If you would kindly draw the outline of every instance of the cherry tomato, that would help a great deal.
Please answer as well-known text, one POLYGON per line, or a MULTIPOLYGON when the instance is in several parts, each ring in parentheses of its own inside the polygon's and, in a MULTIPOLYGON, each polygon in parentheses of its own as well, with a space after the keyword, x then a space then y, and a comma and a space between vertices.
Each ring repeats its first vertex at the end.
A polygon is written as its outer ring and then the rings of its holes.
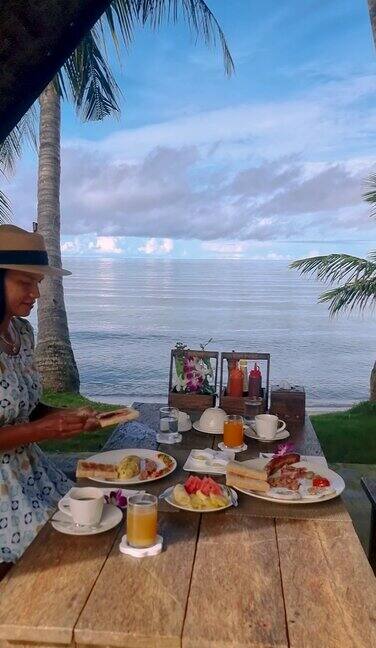
POLYGON ((312 484, 314 488, 324 488, 330 486, 330 481, 326 478, 319 475, 316 475, 313 479, 313 480, 312 484))

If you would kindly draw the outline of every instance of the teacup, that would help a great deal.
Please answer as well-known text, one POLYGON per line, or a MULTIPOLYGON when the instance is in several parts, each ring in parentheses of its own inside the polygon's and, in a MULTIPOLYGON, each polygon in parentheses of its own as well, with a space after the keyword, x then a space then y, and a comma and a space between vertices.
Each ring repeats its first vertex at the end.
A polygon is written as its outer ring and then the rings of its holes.
POLYGON ((181 432, 185 432, 190 430, 192 426, 190 417, 188 413, 181 411, 179 411, 178 420, 178 431, 181 432))
POLYGON ((104 501, 104 496, 101 489, 93 487, 84 487, 80 488, 72 488, 67 495, 62 498, 58 503, 58 507, 63 513, 72 517, 74 523, 81 526, 91 525, 92 526, 98 525, 102 516, 104 501))
POLYGON ((261 438, 271 440, 275 438, 278 433, 283 431, 286 427, 286 423, 273 414, 260 414, 255 416, 255 427, 257 435, 261 438))

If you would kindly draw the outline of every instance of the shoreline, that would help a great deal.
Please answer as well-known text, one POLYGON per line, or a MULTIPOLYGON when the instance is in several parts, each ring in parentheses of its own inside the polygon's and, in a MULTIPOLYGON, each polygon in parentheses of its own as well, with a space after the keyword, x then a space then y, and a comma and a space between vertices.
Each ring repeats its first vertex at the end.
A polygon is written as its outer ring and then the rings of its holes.
MULTIPOLYGON (((111 404, 115 403, 119 405, 130 406, 134 403, 137 402, 158 403, 167 404, 167 397, 162 395, 158 396, 145 396, 141 395, 125 396, 116 395, 112 396, 104 396, 100 395, 84 394, 87 398, 97 401, 111 404)), ((354 405, 361 401, 357 400, 352 403, 344 403, 340 405, 333 403, 312 404, 308 403, 306 406, 307 412, 310 415, 324 414, 329 413, 342 412, 348 410, 354 405)))

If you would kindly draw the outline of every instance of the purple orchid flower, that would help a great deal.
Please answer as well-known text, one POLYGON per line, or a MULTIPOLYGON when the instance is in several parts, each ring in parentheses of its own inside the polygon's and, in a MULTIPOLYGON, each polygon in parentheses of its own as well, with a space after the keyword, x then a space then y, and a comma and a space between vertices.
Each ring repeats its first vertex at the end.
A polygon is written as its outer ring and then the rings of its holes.
POLYGON ((127 505, 127 497, 122 494, 122 491, 123 490, 119 489, 115 491, 111 491, 109 495, 104 495, 105 501, 109 504, 111 504, 116 506, 121 509, 125 509, 127 505))
POLYGON ((203 379, 201 375, 200 375, 196 372, 192 372, 192 374, 188 376, 187 374, 187 383, 186 387, 188 392, 196 392, 201 388, 203 383, 203 379))
POLYGON ((277 451, 274 453, 273 458, 283 456, 290 453, 294 451, 294 444, 290 442, 286 442, 288 443, 279 444, 277 448, 277 451))

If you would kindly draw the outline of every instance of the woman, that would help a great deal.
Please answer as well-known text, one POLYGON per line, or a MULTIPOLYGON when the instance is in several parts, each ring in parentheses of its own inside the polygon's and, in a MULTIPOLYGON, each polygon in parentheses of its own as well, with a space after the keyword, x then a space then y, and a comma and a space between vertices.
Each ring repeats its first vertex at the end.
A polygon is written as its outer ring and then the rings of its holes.
POLYGON ((65 275, 69 272, 49 265, 43 237, 36 232, 31 233, 11 225, 0 225, 0 576, 6 572, 6 567, 18 559, 50 516, 59 499, 68 491, 72 484, 62 472, 45 456, 36 443, 50 438, 67 438, 98 427, 95 412, 88 408, 74 410, 50 408, 40 403, 41 383, 33 358, 34 344, 33 329, 26 319, 39 295, 39 285, 45 275, 65 275))

